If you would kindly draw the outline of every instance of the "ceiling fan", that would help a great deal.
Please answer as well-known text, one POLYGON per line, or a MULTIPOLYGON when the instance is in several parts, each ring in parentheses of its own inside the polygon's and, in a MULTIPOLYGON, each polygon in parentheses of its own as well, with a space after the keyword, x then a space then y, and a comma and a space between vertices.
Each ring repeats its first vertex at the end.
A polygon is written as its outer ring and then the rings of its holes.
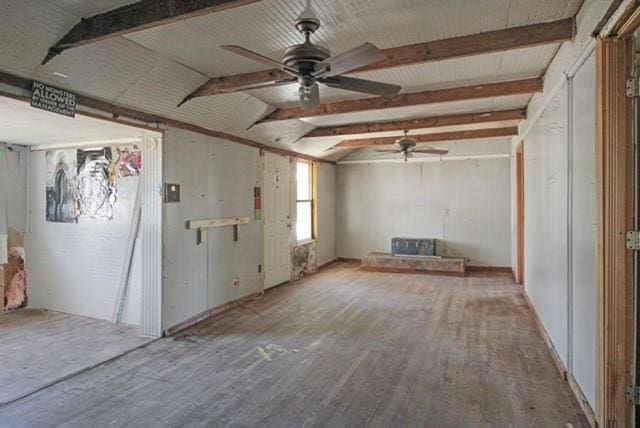
POLYGON ((443 150, 435 149, 429 146, 419 149, 415 149, 417 144, 415 140, 412 139, 407 135, 409 131, 405 130, 404 132, 404 136, 397 140, 394 145, 398 148, 394 149, 382 149, 376 150, 376 152, 385 153, 402 153, 404 161, 407 162, 408 158, 412 156, 413 153, 432 154, 439 155, 444 155, 448 154, 449 150, 443 150))
POLYGON ((291 46, 285 52, 282 63, 237 45, 223 45, 221 48, 255 61, 275 67, 293 77, 289 79, 279 80, 265 84, 245 87, 242 90, 255 89, 291 84, 297 82, 300 86, 298 93, 303 110, 310 110, 320 105, 319 83, 330 87, 387 97, 395 95, 401 90, 402 86, 343 76, 343 74, 386 59, 386 54, 371 43, 366 43, 340 54, 333 56, 327 48, 310 42, 310 37, 320 27, 320 23, 311 6, 311 0, 307 0, 306 8, 296 20, 295 26, 305 39, 304 43, 291 46))

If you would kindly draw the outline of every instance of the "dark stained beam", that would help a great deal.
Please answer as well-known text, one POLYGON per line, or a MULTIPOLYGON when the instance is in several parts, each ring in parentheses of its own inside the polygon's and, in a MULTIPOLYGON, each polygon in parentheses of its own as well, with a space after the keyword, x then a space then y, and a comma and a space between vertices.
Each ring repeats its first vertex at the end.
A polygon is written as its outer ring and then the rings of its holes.
MULTIPOLYGON (((388 59, 354 71, 356 73, 462 57, 563 42, 572 40, 575 36, 575 22, 573 18, 569 19, 492 31, 476 34, 386 49, 384 51, 388 59)), ((181 104, 193 98, 239 91, 244 87, 290 78, 287 74, 278 70, 265 70, 256 72, 212 78, 202 86, 186 97, 181 104)))
MULTIPOLYGON (((77 94, 77 105, 107 113, 110 117, 100 117, 94 112, 87 112, 77 109, 77 114, 90 116, 96 118, 123 123, 129 126, 137 126, 139 125, 122 119, 126 118, 141 122, 143 128, 154 128, 161 131, 160 125, 172 127, 197 133, 208 136, 225 140, 281 155, 327 163, 334 164, 335 162, 272 146, 224 132, 215 130, 186 122, 116 105, 108 102, 81 94, 77 94)), ((16 88, 31 91, 33 81, 16 75, 0 71, 0 83, 16 88)), ((3 96, 29 102, 30 97, 20 96, 0 90, 0 96, 3 96)))
POLYGON ((322 104, 318 108, 306 111, 299 107, 278 109, 256 123, 295 119, 357 112, 438 103, 467 100, 491 97, 524 94, 529 94, 542 91, 543 85, 542 80, 538 78, 493 83, 425 91, 412 93, 400 94, 390 98, 381 97, 352 100, 322 104))
POLYGON ((65 50, 114 37, 167 24, 174 22, 221 11, 257 2, 262 0, 143 0, 81 20, 52 47, 42 62, 43 65, 65 50))
MULTIPOLYGON (((483 139, 491 138, 510 137, 518 134, 518 127, 507 127, 505 128, 498 128, 458 131, 417 135, 410 135, 410 138, 414 140, 418 143, 440 142, 460 140, 483 139)), ((377 146, 392 145, 401 137, 397 136, 395 137, 389 137, 365 139, 345 140, 334 146, 334 148, 363 148, 377 146)))
POLYGON ((398 131, 470 124, 526 119, 526 108, 507 110, 457 114, 405 120, 378 122, 361 123, 349 125, 330 127, 323 127, 317 128, 301 138, 310 138, 362 134, 394 131, 398 131))

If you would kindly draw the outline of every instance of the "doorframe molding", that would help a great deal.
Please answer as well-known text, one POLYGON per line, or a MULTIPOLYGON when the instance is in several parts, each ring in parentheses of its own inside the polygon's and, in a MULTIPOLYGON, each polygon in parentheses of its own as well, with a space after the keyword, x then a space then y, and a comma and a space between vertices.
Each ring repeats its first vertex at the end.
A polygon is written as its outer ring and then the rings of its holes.
POLYGON ((524 159, 524 141, 521 141, 518 145, 515 152, 516 169, 516 251, 517 257, 515 277, 518 284, 524 284, 525 252, 525 182, 524 159))
POLYGON ((597 254, 598 264, 597 413, 598 424, 604 427, 633 426, 633 408, 625 397, 626 387, 633 384, 634 323, 634 273, 632 252, 626 249, 626 232, 635 228, 634 166, 633 117, 633 99, 626 97, 626 80, 630 76, 633 63, 633 41, 631 36, 619 37, 597 38, 597 172, 598 242, 597 254))

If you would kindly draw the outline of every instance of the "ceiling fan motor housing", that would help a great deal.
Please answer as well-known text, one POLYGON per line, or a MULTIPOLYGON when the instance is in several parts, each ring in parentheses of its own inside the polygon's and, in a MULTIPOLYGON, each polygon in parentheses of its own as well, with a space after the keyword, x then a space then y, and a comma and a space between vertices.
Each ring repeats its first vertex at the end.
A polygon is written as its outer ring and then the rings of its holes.
POLYGON ((331 52, 325 48, 307 41, 302 44, 294 45, 286 49, 283 59, 284 64, 297 70, 305 77, 309 77, 309 82, 301 82, 301 84, 311 84, 315 83, 315 79, 312 76, 315 64, 323 61, 327 59, 331 56, 331 52))
POLYGON ((409 138, 404 137, 398 140, 397 140, 395 144, 400 150, 405 151, 416 146, 416 142, 409 138))

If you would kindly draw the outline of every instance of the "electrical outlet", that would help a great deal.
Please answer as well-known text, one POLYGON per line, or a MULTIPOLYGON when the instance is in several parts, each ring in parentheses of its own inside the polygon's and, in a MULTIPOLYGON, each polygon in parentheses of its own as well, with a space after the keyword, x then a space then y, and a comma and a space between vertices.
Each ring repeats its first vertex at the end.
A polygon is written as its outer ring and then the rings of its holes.
POLYGON ((234 288, 238 288, 239 286, 239 278, 237 277, 235 277, 233 281, 233 284, 234 288))

